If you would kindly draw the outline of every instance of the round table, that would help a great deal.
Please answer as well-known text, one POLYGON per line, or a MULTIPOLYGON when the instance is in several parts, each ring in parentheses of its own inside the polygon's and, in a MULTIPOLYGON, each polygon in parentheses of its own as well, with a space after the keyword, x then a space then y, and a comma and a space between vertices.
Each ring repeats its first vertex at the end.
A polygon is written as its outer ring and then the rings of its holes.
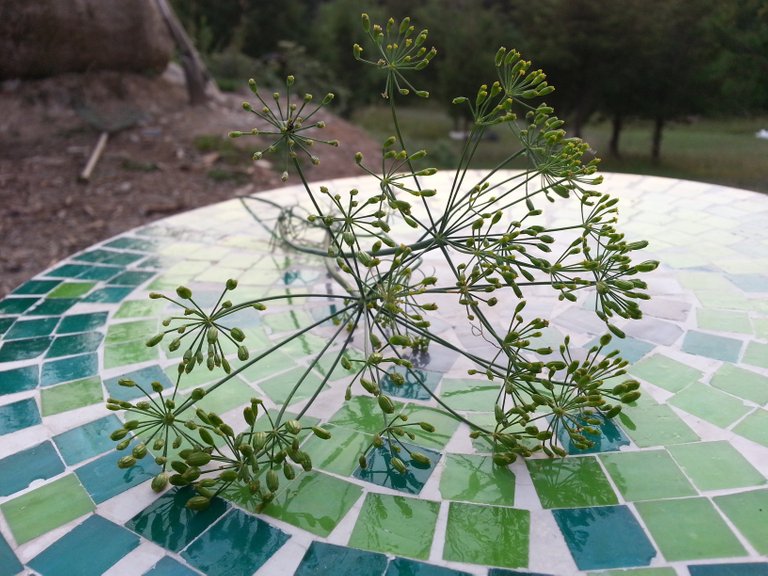
MULTIPOLYGON (((356 459, 375 429, 371 400, 361 392, 345 403, 343 376, 319 397, 309 414, 334 434, 330 441, 307 438, 303 447, 311 455, 316 469, 282 485, 273 503, 258 515, 246 495, 233 494, 197 514, 184 508, 187 488, 155 494, 148 484, 159 468, 148 458, 129 470, 120 470, 110 433, 121 425, 116 415, 105 408, 105 398, 126 392, 116 384, 122 376, 172 386, 179 354, 144 344, 168 312, 165 301, 146 298, 151 290, 171 293, 180 283, 189 286, 202 302, 215 301, 226 278, 238 279, 237 299, 295 293, 330 283, 320 258, 271 246, 269 233, 254 221, 252 210, 267 223, 278 211, 250 201, 233 200, 152 223, 86 249, 26 282, 0 303, 0 576, 32 572, 47 575, 123 574, 396 575, 614 574, 707 576, 768 574, 768 196, 721 186, 645 176, 608 174, 602 188, 620 199, 620 228, 632 238, 650 240, 646 254, 663 262, 648 278, 652 300, 644 304, 644 319, 626 325, 627 338, 614 341, 645 393, 634 406, 627 407, 590 450, 574 450, 566 459, 535 458, 494 469, 486 445, 469 439, 466 427, 435 409, 435 402, 412 387, 397 401, 407 415, 432 421, 438 432, 415 441, 436 463, 427 470, 413 470, 406 479, 388 473, 374 457, 370 470, 360 471, 356 459)), ((310 332, 254 369, 246 370, 205 400, 207 409, 236 415, 254 395, 279 403, 289 382, 324 344, 323 336, 310 332)), ((437 355, 422 373, 436 396, 482 421, 494 390, 468 375, 455 357, 437 355)), ((583 298, 574 304, 559 303, 551 295, 532 295, 529 306, 551 319, 552 339, 570 333, 573 344, 586 348, 605 331, 583 298)), ((298 297, 244 321, 250 347, 254 351, 318 318, 323 308, 298 297)), ((333 190, 376 187, 374 179, 354 178, 323 183, 333 190)), ((264 193, 278 204, 288 205, 302 198, 300 186, 264 193)), ((194 374, 181 393, 215 379, 207 373, 194 374)), ((319 363, 316 378, 329 367, 319 363)))

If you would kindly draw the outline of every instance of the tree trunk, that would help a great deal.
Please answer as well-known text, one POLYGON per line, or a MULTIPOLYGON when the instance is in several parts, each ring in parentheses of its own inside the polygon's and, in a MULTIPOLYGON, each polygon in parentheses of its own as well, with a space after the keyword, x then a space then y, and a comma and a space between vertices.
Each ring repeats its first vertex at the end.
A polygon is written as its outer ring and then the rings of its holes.
POLYGON ((180 63, 184 73, 191 106, 206 104, 209 98, 207 91, 211 78, 194 45, 181 24, 169 6, 166 0, 156 0, 156 3, 175 42, 179 55, 180 63))
POLYGON ((664 128, 665 120, 662 116, 657 116, 654 123, 651 157, 654 163, 658 163, 660 160, 660 153, 663 129, 664 128))
POLYGON ((612 157, 616 158, 620 158, 619 145, 621 131, 623 127, 623 117, 621 113, 615 113, 612 120, 612 132, 609 147, 609 152, 612 157))

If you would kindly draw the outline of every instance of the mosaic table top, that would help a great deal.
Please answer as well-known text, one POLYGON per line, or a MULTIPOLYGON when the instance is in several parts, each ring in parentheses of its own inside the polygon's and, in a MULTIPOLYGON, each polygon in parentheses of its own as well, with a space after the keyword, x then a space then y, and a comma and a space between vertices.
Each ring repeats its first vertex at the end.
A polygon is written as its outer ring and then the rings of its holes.
MULTIPOLYGON (((186 489, 171 489, 157 496, 148 485, 159 468, 149 459, 128 470, 119 469, 110 433, 121 424, 104 406, 105 397, 116 394, 118 378, 151 379, 170 387, 178 359, 173 353, 144 346, 166 313, 164 301, 147 299, 149 291, 170 291, 183 282, 203 298, 216 298, 225 279, 238 278, 240 297, 299 292, 330 282, 319 259, 271 248, 268 235, 238 199, 170 218, 113 238, 67 259, 19 287, 0 303, 0 574, 286 575, 429 576, 536 574, 747 576, 768 574, 768 196, 712 185, 651 177, 607 174, 604 188, 621 199, 620 217, 628 236, 651 240, 647 254, 663 263, 648 279, 653 299, 644 306, 645 319, 626 325, 627 338, 616 343, 645 394, 608 426, 594 447, 562 459, 517 461, 507 468, 493 467, 487 446, 469 439, 465 426, 434 410, 434 401, 405 391, 398 400, 411 418, 427 415, 439 432, 413 440, 436 464, 404 475, 388 473, 387 456, 373 454, 370 468, 360 471, 356 459, 377 426, 369 397, 357 396, 345 403, 343 374, 310 413, 334 434, 331 442, 307 437, 303 449, 311 455, 316 468, 285 485, 262 514, 255 514, 248 498, 235 494, 198 514, 185 509, 186 489)), ((288 383, 324 343, 321 329, 297 340, 257 370, 247 370, 205 400, 212 411, 237 413, 254 395, 279 403, 288 383)), ((454 358, 437 355, 423 370, 425 382, 444 401, 481 419, 495 390, 468 376, 454 358)), ((533 296, 530 306, 552 319, 553 337, 570 334, 574 343, 587 348, 605 330, 589 311, 589 300, 568 304, 533 296)), ((273 308, 246 325, 251 348, 263 347, 316 318, 321 311, 296 297, 293 307, 273 308)), ((289 204, 301 195, 298 187, 271 192, 270 199, 289 204)), ((340 190, 375 185, 373 180, 351 179, 326 183, 340 190)), ((207 374, 199 374, 184 386, 205 385, 207 374)), ((275 218, 261 205, 262 219, 275 218)))

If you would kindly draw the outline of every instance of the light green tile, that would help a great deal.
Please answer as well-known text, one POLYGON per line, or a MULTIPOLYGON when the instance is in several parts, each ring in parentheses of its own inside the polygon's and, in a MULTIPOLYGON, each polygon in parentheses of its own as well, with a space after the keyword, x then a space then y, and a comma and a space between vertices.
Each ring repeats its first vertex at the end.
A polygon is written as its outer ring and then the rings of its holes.
POLYGON ((449 508, 443 553, 443 559, 450 561, 463 562, 488 566, 500 566, 512 568, 529 566, 530 511, 504 507, 485 506, 456 502, 451 502, 449 508))
POLYGON ((725 514, 758 553, 768 557, 768 490, 764 489, 714 497, 714 502, 725 514))
POLYGON ((197 401, 195 405, 207 411, 220 414, 241 405, 244 405, 249 402, 251 398, 258 396, 255 390, 236 377, 234 377, 223 384, 200 400, 197 401))
POLYGON ((287 403, 292 404, 298 401, 308 398, 313 395, 322 382, 322 378, 312 371, 311 371, 304 377, 306 369, 300 368, 294 368, 286 372, 269 377, 258 384, 259 386, 276 404, 281 405, 287 403), (293 390, 298 384, 298 388, 294 394, 293 390), (289 394, 291 397, 289 401, 289 394))
POLYGON ((121 319, 144 317, 152 317, 159 316, 162 312, 166 305, 166 300, 153 300, 148 299, 144 300, 136 300, 126 301, 121 304, 113 318, 121 319))
POLYGON ((698 309, 696 313, 698 328, 712 331, 729 332, 748 334, 752 333, 749 318, 746 312, 742 312, 730 310, 724 310, 706 308, 702 309, 698 309))
MULTIPOLYGON (((275 350, 246 369, 241 374, 248 382, 256 382, 264 379, 278 372, 280 372, 297 365, 296 359, 279 350, 275 350)), ((254 359, 260 352, 256 352, 252 356, 254 359)))
POLYGON ((663 405, 656 405, 648 403, 636 408, 625 408, 619 416, 619 422, 622 428, 637 446, 642 447, 663 446, 697 441, 699 438, 692 429, 687 426, 681 418, 677 416, 669 406, 663 405))
POLYGON ((701 384, 693 384, 669 399, 670 404, 724 429, 752 410, 740 400, 709 386, 701 384))
POLYGON ((764 317, 759 317, 757 318, 752 318, 751 320, 755 335, 759 338, 764 339, 768 339, 768 318, 764 317))
POLYGON ((331 438, 326 441, 312 435, 301 449, 311 456, 313 467, 344 476, 349 476, 357 468, 359 456, 365 452, 372 442, 374 436, 358 431, 328 424, 323 426, 331 433, 331 438))
POLYGON ((60 285, 47 295, 47 298, 78 298, 89 292, 96 284, 93 282, 67 282, 60 285))
POLYGON ((697 495, 696 491, 674 461, 666 451, 662 450, 620 452, 599 455, 611 478, 625 500, 632 501, 653 500, 697 495))
POLYGON ((146 346, 144 340, 138 341, 131 342, 106 346, 104 350, 104 368, 112 368, 150 361, 158 359, 158 353, 157 348, 150 348, 146 346))
POLYGON ((676 392, 697 381, 702 377, 702 372, 691 367, 661 354, 657 354, 639 361, 631 367, 631 374, 648 382, 671 392, 676 392))
POLYGON ((671 562, 716 558, 728 558, 745 556, 746 552, 709 500, 705 498, 687 498, 645 502, 639 502, 635 504, 637 510, 665 559, 671 562))
POLYGON ((427 422, 436 428, 434 432, 427 432, 423 430, 418 426, 411 426, 410 431, 416 436, 415 443, 429 448, 438 449, 443 449, 458 428, 459 422, 450 415, 441 410, 436 409, 414 404, 408 404, 402 412, 408 417, 408 423, 427 422))
POLYGON ((750 342, 748 345, 743 358, 743 363, 764 368, 768 368, 768 344, 756 342, 750 342))
POLYGON ((357 521, 352 532, 348 545, 352 547, 421 559, 427 559, 431 548, 440 504, 432 501, 373 493, 368 493, 366 497, 357 521))
POLYGON ((464 501, 496 505, 510 506, 514 505, 515 483, 515 476, 509 468, 494 465, 491 456, 454 454, 447 454, 445 461, 445 467, 441 476, 439 488, 443 499, 464 501))
POLYGON ((17 543, 22 544, 90 512, 96 508, 74 473, 70 474, 0 505, 1 510, 17 543))
POLYGON ((762 445, 768 447, 768 410, 759 409, 748 416, 732 430, 737 434, 762 445))
POLYGON ((719 389, 739 397, 756 403, 760 405, 768 403, 768 377, 761 375, 750 370, 746 370, 729 364, 725 364, 712 376, 711 385, 719 389))
POLYGON ((107 331, 106 342, 107 345, 138 340, 146 341, 158 332, 158 320, 154 319, 150 320, 136 320, 110 324, 107 331))
POLYGON ((42 416, 46 416, 98 403, 104 399, 101 381, 99 377, 93 377, 52 387, 42 388, 41 393, 42 416))
MULTIPOLYGON (((375 398, 367 396, 354 396, 349 400, 331 417, 330 422, 338 426, 357 430, 371 434, 375 434, 381 431, 386 425, 386 421, 379 407, 375 398)), ((396 411, 401 408, 401 404, 395 403, 396 411)))
POLYGON ((441 381, 439 396, 450 408, 459 411, 475 411, 486 412, 491 411, 496 403, 499 392, 499 385, 495 385, 487 380, 469 379, 457 379, 445 378, 441 381))
POLYGON ((670 453, 688 476, 699 489, 705 491, 765 485, 767 480, 729 443, 725 441, 716 441, 674 446, 669 448, 670 453))

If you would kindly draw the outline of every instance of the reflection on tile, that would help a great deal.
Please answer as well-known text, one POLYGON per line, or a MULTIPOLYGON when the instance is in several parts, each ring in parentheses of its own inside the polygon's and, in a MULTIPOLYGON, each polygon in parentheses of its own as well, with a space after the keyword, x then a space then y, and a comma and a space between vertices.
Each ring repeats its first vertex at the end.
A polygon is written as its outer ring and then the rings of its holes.
POLYGON ((52 437, 54 442, 59 450, 65 462, 70 466, 114 448, 115 444, 109 437, 112 432, 123 426, 115 415, 110 415, 52 437))
POLYGON ((0 371, 0 394, 11 394, 36 388, 39 383, 39 368, 36 364, 9 370, 0 371))
POLYGON ((444 378, 441 383, 440 397, 451 409, 463 411, 475 411, 486 412, 493 409, 499 395, 499 386, 485 380, 471 379, 456 379, 444 378))
POLYGON ((531 475, 534 486, 544 508, 558 508, 609 505, 618 503, 616 496, 601 469, 597 460, 591 456, 584 456, 561 459, 549 459, 527 460, 526 464, 531 475))
POLYGON ((317 541, 313 541, 304 556, 294 576, 325 576, 331 574, 335 576, 382 576, 387 566, 388 558, 382 554, 358 550, 317 541))
POLYGON ((0 318, 0 336, 4 335, 7 331, 13 324, 17 318, 16 316, 11 316, 13 317, 8 317, 0 318))
POLYGON ((311 435, 302 448, 312 459, 313 467, 344 476, 350 475, 357 468, 359 455, 363 453, 371 443, 373 437, 369 434, 332 425, 322 426, 332 434, 331 438, 327 441, 311 435))
POLYGON ((24 543, 88 513, 94 509, 94 505, 73 473, 26 493, 12 500, 7 501, 0 506, 2 512, 17 543, 24 543))
POLYGON ((101 503, 141 483, 151 479, 162 470, 149 455, 132 467, 127 469, 120 469, 117 465, 118 460, 127 454, 123 452, 113 451, 101 457, 78 468, 75 472, 94 502, 101 503))
POLYGON ((193 511, 185 507, 189 498, 195 495, 195 491, 190 487, 178 489, 172 489, 161 496, 148 507, 126 523, 126 527, 161 546, 174 552, 178 552, 187 546, 226 512, 228 507, 225 501, 218 498, 212 500, 210 506, 202 511, 193 511))
POLYGON ((510 567, 524 567, 528 565, 529 536, 530 530, 530 512, 506 507, 484 506, 455 502, 451 502, 449 507, 443 555, 444 560, 484 565, 510 567))
POLYGON ((458 421, 444 411, 412 403, 407 405, 402 411, 408 418, 408 423, 426 422, 433 425, 436 431, 432 432, 427 432, 416 426, 409 427, 409 431, 415 435, 415 440, 411 440, 412 443, 433 449, 442 450, 453 436, 458 427, 458 421))
POLYGON ((705 491, 763 485, 768 482, 728 441, 717 441, 675 446, 671 446, 667 449, 683 470, 699 489, 705 491))
POLYGON ((392 467, 391 463, 392 455, 390 450, 386 445, 378 448, 373 447, 366 453, 368 464, 365 470, 358 466, 354 473, 355 477, 377 485, 412 494, 418 494, 433 472, 440 458, 440 453, 427 449, 402 442, 403 451, 397 456, 407 465, 407 470, 404 475, 392 467), (431 465, 423 465, 410 459, 407 450, 418 452, 428 457, 431 461, 431 465))
POLYGON ((55 360, 51 360, 44 363, 42 367, 41 380, 41 385, 44 387, 64 382, 75 380, 84 379, 98 374, 98 354, 92 353, 55 360))
POLYGON ((210 576, 249 576, 266 562, 288 539, 288 535, 258 518, 234 509, 214 524, 181 554, 188 562, 210 576))
POLYGON ((375 398, 366 396, 354 396, 353 398, 345 402, 341 409, 339 410, 331 417, 330 422, 338 426, 349 428, 372 434, 380 432, 386 425, 380 409, 375 398))
POLYGON ((119 252, 103 249, 93 249, 77 255, 72 258, 77 261, 94 263, 111 264, 119 266, 126 266, 144 257, 144 254, 139 254, 119 252))
POLYGON ((372 493, 368 492, 348 544, 353 547, 422 559, 428 558, 440 506, 438 502, 372 493))
POLYGON ((0 406, 0 435, 8 434, 41 423, 41 418, 36 402, 31 398, 0 406))
MULTIPOLYGON (((588 426, 597 430, 600 434, 593 434, 586 430, 582 430, 581 433, 586 439, 594 444, 588 448, 577 448, 570 437, 567 430, 562 426, 558 426, 558 438, 561 444, 568 453, 572 455, 598 453, 614 451, 618 451, 622 446, 626 446, 630 443, 628 439, 619 427, 618 428, 612 420, 606 420, 600 414, 595 414, 590 417, 595 418, 601 421, 600 425, 589 424, 581 418, 577 419, 578 424, 582 426, 588 426)), ((571 421, 570 425, 576 424, 571 421)))
POLYGON ((637 520, 626 505, 553 510, 553 514, 571 553, 579 569, 585 570, 640 566, 647 566, 656 555, 656 551, 637 520))
POLYGON ((714 502, 756 550, 760 554, 768 557, 768 488, 713 497, 714 502))
POLYGON ((93 331, 101 327, 106 323, 108 314, 107 312, 96 312, 90 313, 68 315, 63 317, 59 326, 56 332, 59 334, 64 334, 93 331))
POLYGON ((660 567, 662 568, 642 568, 620 569, 595 572, 589 572, 587 576, 677 576, 677 573, 674 568, 660 567))
POLYGON ((630 501, 651 500, 676 497, 693 496, 697 493, 675 462, 666 451, 662 450, 622 452, 614 454, 606 454, 600 457, 610 476, 625 500, 630 501))
POLYGON ((192 570, 176 560, 168 556, 164 556, 161 560, 154 565, 149 571, 145 572, 142 576, 199 576, 198 572, 192 570))
POLYGON ((445 467, 441 475, 439 488, 443 499, 509 506, 514 505, 515 483, 515 476, 509 468, 494 465, 491 456, 453 454, 446 455, 445 467))
POLYGON ((323 380, 314 371, 310 371, 305 377, 306 368, 295 368, 283 373, 272 376, 259 384, 259 387, 278 405, 287 403, 292 404, 296 402, 310 397, 320 385, 323 380), (289 400, 289 395, 293 389, 301 380, 301 384, 289 400))
POLYGON ((431 398, 431 394, 427 390, 433 393, 442 375, 436 372, 417 368, 407 369, 395 365, 389 372, 398 374, 406 381, 401 385, 397 385, 388 374, 381 379, 380 386, 383 392, 393 397, 409 399, 427 400, 431 398))
POLYGON ((469 573, 413 560, 402 558, 394 558, 390 563, 384 576, 470 576, 469 573))
POLYGON ((118 377, 111 378, 104 381, 104 384, 107 389, 109 396, 121 400, 131 400, 145 396, 138 387, 127 387, 121 386, 118 382, 122 379, 132 380, 146 391, 151 391, 151 382, 159 382, 165 388, 172 387, 172 383, 163 370, 157 365, 144 368, 126 373, 118 377))
POLYGON ((682 346, 682 350, 688 353, 729 362, 737 362, 739 357, 742 344, 740 340, 721 336, 717 336, 701 332, 691 330, 686 333, 682 346))
POLYGON ((49 440, 36 446, 18 452, 0 460, 0 496, 8 496, 27 487, 35 480, 51 478, 65 471, 64 465, 49 440))
POLYGON ((705 498, 688 498, 657 501, 639 502, 634 505, 666 560, 673 561, 745 556, 746 552, 717 512, 709 500, 705 498))
POLYGON ((44 576, 54 576, 64 574, 76 574, 80 576, 99 576, 139 545, 139 538, 123 528, 95 514, 65 535, 30 561, 29 566, 44 576))
POLYGON ((265 512, 271 516, 322 537, 327 537, 359 498, 363 490, 356 485, 319 472, 307 472, 299 475, 297 479, 286 486, 266 508, 265 512))
POLYGON ((129 237, 130 236, 125 236, 112 240, 104 245, 105 247, 135 251, 140 252, 154 252, 157 248, 158 242, 153 240, 129 237))

